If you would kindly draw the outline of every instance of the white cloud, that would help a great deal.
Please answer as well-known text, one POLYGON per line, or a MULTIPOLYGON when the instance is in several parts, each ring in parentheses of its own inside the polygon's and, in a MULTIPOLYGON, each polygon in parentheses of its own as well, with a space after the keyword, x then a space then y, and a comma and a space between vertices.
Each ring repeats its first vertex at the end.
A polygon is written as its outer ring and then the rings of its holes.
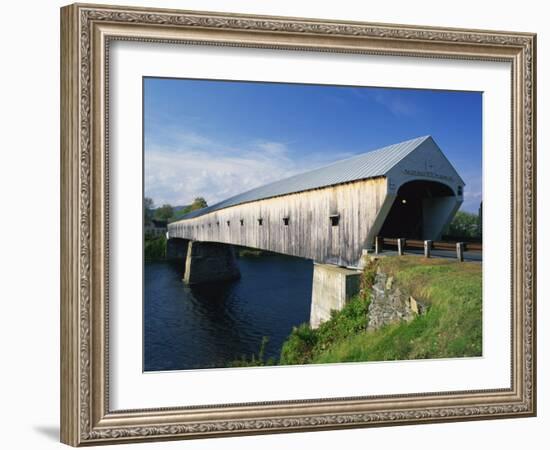
MULTIPOLYGON (((196 197, 203 196, 210 205, 253 188, 356 155, 350 152, 321 152, 317 154, 301 155, 290 150, 287 144, 268 140, 256 140, 245 144, 240 148, 233 147, 196 133, 173 130, 163 136, 163 144, 146 142, 145 163, 145 195, 152 198, 157 206, 167 203, 174 205, 187 205, 196 197)), ((465 181, 464 200, 461 210, 477 213, 482 197, 482 182, 473 170, 462 174, 465 181)))
POLYGON ((210 205, 232 196, 271 182, 350 156, 349 153, 328 153, 306 157, 292 158, 288 146, 284 143, 264 140, 247 143, 241 148, 232 147, 195 133, 177 132, 164 137, 163 145, 147 142, 145 156, 145 195, 152 198, 157 206, 166 203, 174 205, 182 205, 190 203, 195 197, 203 196, 210 205))

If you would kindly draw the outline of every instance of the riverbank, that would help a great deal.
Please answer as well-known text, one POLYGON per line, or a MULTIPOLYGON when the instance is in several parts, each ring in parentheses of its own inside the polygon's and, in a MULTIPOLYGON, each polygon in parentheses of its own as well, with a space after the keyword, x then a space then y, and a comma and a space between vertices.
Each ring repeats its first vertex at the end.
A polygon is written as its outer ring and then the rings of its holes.
POLYGON ((279 361, 263 361, 261 354, 248 360, 233 361, 232 366, 285 365, 420 359, 451 358, 482 356, 482 273, 480 263, 460 263, 444 259, 428 259, 412 256, 381 258, 367 267, 363 271, 361 292, 349 301, 342 311, 334 311, 331 318, 314 330, 306 323, 294 328, 283 344, 279 361), (373 329, 373 314, 380 309, 370 308, 375 295, 375 284, 382 284, 385 291, 391 283, 402 298, 413 298, 414 310, 405 320, 398 320, 373 329))
MULTIPOLYGON (((144 257, 145 261, 162 261, 166 260, 167 240, 164 235, 152 236, 145 235, 144 240, 144 257)), ((235 246, 237 257, 261 257, 267 255, 274 254, 267 251, 245 247, 241 247, 235 246)))
POLYGON ((342 311, 332 313, 332 318, 313 331, 307 323, 295 328, 283 345, 279 365, 303 364, 445 358, 482 356, 482 279, 481 264, 463 263, 442 259, 426 259, 413 256, 395 258, 381 258, 364 270, 362 292, 351 300, 342 311), (403 292, 417 300, 423 305, 424 311, 408 322, 404 321, 386 325, 376 330, 367 330, 369 322, 369 310, 375 278, 381 272, 386 277, 391 277, 403 292))
POLYGON ((314 330, 308 325, 311 294, 312 261, 268 253, 260 255, 243 253, 238 260, 243 277, 236 282, 188 287, 181 282, 181 267, 165 261, 163 237, 146 241, 145 292, 145 370, 165 370, 219 367, 253 367, 257 366, 376 361, 480 356, 482 347, 482 265, 477 263, 462 263, 440 258, 426 259, 416 256, 392 257, 381 258, 364 270, 360 293, 348 302, 343 310, 332 314, 332 318, 314 330), (398 311, 397 315, 409 321, 387 324, 382 318, 389 313, 384 308, 384 297, 392 302, 398 289, 403 303, 413 296, 417 311, 398 311))
POLYGON ((145 261, 162 261, 166 259, 166 255, 167 241, 164 235, 152 237, 145 236, 144 241, 144 257, 145 261))

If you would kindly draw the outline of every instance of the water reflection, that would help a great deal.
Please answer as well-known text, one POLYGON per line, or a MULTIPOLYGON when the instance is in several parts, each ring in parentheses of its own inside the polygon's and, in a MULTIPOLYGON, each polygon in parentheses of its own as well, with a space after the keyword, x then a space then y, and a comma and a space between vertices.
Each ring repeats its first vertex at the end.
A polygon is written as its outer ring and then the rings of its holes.
POLYGON ((237 281, 206 284, 189 288, 182 283, 181 268, 166 262, 146 263, 144 277, 144 367, 145 371, 225 367, 229 361, 258 352, 263 335, 270 338, 265 350, 265 356, 278 359, 283 341, 289 334, 293 326, 309 320, 312 274, 313 267, 311 261, 279 255, 264 255, 240 258, 238 262, 242 277, 237 281))

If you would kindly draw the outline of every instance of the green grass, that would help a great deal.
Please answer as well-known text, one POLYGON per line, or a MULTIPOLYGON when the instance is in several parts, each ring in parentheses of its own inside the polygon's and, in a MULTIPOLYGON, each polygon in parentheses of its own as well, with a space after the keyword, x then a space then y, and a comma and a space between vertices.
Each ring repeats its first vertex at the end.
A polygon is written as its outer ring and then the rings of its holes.
POLYGON ((365 269, 363 287, 360 295, 351 300, 342 311, 332 313, 332 318, 313 331, 307 323, 295 328, 282 347, 280 364, 296 364, 371 361, 480 356, 482 349, 482 280, 481 265, 474 263, 458 263, 452 260, 419 258, 414 256, 381 258, 377 263, 383 271, 392 275, 400 288, 428 306, 427 312, 408 323, 392 324, 375 331, 367 332, 369 293, 376 268, 371 266, 365 269))
POLYGON ((166 237, 163 235, 156 237, 145 237, 144 242, 144 257, 146 261, 163 260, 166 256, 166 244, 167 246, 166 237))
POLYGON ((242 355, 240 359, 234 360, 228 363, 228 367, 247 367, 270 366, 277 365, 277 361, 272 358, 265 359, 265 350, 269 340, 269 336, 263 336, 260 345, 259 350, 257 355, 253 354, 249 357, 242 355))

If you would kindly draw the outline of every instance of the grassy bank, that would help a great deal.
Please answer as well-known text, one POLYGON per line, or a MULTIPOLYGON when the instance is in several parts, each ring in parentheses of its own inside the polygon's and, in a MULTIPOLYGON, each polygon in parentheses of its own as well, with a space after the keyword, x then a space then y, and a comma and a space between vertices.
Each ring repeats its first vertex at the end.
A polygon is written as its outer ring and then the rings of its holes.
POLYGON ((372 361, 473 356, 480 356, 482 347, 482 280, 481 265, 474 263, 458 263, 452 260, 438 259, 426 259, 412 256, 381 258, 377 263, 383 271, 393 276, 402 290, 428 305, 427 312, 408 323, 402 323, 386 326, 376 331, 367 332, 369 296, 376 269, 373 265, 367 267, 363 275, 363 286, 360 294, 350 301, 343 310, 334 313, 330 319, 314 331, 306 323, 294 329, 282 348, 280 364, 297 364, 372 361))
POLYGON ((165 259, 166 255, 166 249, 167 241, 165 235, 161 235, 156 237, 150 237, 146 236, 144 240, 144 257, 146 261, 156 261, 165 259))

